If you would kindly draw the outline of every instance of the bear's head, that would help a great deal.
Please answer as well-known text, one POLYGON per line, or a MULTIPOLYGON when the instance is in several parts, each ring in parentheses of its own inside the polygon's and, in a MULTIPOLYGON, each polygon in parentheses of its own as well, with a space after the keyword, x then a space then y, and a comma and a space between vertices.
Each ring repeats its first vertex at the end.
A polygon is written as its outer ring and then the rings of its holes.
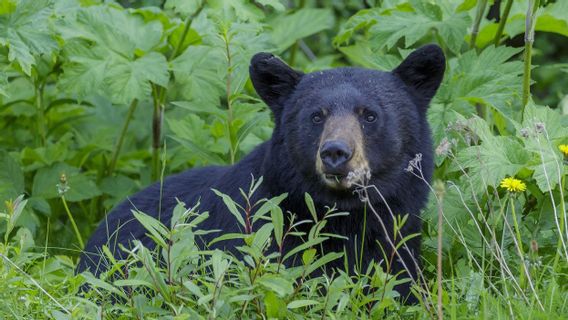
POLYGON ((340 68, 306 74, 292 69, 270 53, 259 53, 252 58, 250 69, 251 80, 258 94, 273 111, 275 120, 275 136, 281 137, 285 152, 297 170, 307 180, 324 187, 327 192, 337 193, 346 192, 353 188, 354 180, 350 172, 369 173, 371 179, 368 183, 385 183, 403 173, 408 161, 423 150, 432 150, 430 134, 426 120, 426 112, 430 101, 441 83, 445 68, 445 59, 442 51, 437 45, 428 45, 414 51, 392 72, 384 72, 359 68, 340 68))

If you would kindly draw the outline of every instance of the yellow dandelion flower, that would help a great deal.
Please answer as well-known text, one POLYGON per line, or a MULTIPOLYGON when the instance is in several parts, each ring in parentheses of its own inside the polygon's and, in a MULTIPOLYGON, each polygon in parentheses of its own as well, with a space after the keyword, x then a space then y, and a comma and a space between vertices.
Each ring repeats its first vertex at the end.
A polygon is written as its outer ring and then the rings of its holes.
POLYGON ((564 154, 564 156, 568 157, 568 145, 566 144, 560 144, 562 145, 558 145, 560 146, 558 147, 560 151, 564 154))
POLYGON ((521 192, 526 190, 526 184, 520 180, 510 177, 506 178, 504 178, 501 182, 500 187, 504 188, 511 192, 521 192))

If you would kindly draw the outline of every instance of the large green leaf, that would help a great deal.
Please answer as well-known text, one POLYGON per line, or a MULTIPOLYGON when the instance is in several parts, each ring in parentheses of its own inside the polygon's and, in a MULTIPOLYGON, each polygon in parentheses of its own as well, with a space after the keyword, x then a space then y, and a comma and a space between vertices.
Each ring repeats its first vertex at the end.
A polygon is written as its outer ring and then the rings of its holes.
POLYGON ((27 75, 31 75, 31 67, 36 64, 34 56, 41 54, 47 54, 58 48, 58 46, 49 27, 49 19, 52 14, 52 0, 23 0, 18 3, 13 11, 4 14, 0 14, 0 45, 9 47, 8 57, 10 61, 16 61, 27 75))
POLYGON ((511 105, 514 99, 518 97, 520 93, 522 66, 522 62, 508 60, 519 52, 519 49, 501 46, 496 48, 491 46, 478 54, 475 50, 470 50, 457 58, 450 60, 450 69, 445 77, 444 81, 437 94, 437 100, 446 103, 452 104, 452 109, 466 113, 474 111, 473 105, 477 103, 493 107, 510 120, 515 118, 515 110, 511 105))
POLYGON ((117 60, 116 63, 110 65, 107 73, 105 79, 111 92, 112 101, 127 103, 136 98, 142 99, 150 96, 152 88, 151 83, 157 84, 163 87, 167 86, 169 78, 168 68, 166 58, 161 54, 156 52, 152 52, 134 60, 117 60))
POLYGON ((67 41, 64 51, 68 61, 63 66, 64 72, 60 82, 60 88, 65 91, 70 92, 82 97, 95 93, 110 95, 114 103, 128 103, 136 98, 142 100, 150 96, 152 83, 162 86, 167 86, 169 78, 167 61, 161 53, 150 51, 161 42, 162 32, 162 26, 160 22, 154 21, 145 22, 141 17, 113 7, 101 5, 84 8, 79 10, 74 20, 69 19, 60 25, 58 29, 67 41), (115 27, 120 24, 120 28, 115 27))
POLYGON ((335 40, 336 44, 345 43, 358 30, 368 29, 368 40, 379 48, 385 47, 390 49, 395 47, 399 40, 404 39, 404 46, 408 48, 435 30, 443 41, 445 46, 454 53, 458 53, 464 43, 464 39, 471 24, 471 20, 468 14, 450 6, 442 5, 436 3, 414 0, 405 5, 400 5, 392 10, 374 9, 363 11, 350 19, 335 40))
POLYGON ((35 175, 32 190, 32 195, 35 197, 39 197, 47 199, 55 198, 59 196, 58 189, 58 185, 62 174, 65 174, 67 180, 68 190, 65 194, 66 200, 73 202, 92 198, 101 194, 93 179, 79 171, 79 169, 64 163, 59 163, 52 166, 39 169, 35 175))
POLYGON ((0 168, 2 168, 0 171, 0 205, 3 205, 4 201, 11 199, 16 199, 16 197, 24 192, 24 176, 22 171, 19 165, 8 153, 4 152, 0 152, 0 168))
POLYGON ((172 9, 176 12, 184 16, 190 16, 196 13, 205 0, 166 0, 164 7, 166 9, 172 9))
POLYGON ((525 144, 525 148, 533 154, 533 160, 531 163, 530 169, 534 170, 533 177, 536 181, 541 191, 545 192, 555 188, 560 181, 564 169, 562 156, 556 147, 568 137, 568 128, 563 125, 563 121, 568 117, 560 113, 547 107, 539 106, 529 103, 525 109, 522 126, 518 131, 525 130, 525 136, 523 140, 525 144))
POLYGON ((145 22, 143 18, 137 15, 129 14, 128 11, 122 10, 112 6, 103 5, 86 7, 77 12, 75 19, 67 18, 58 25, 58 30, 65 40, 79 38, 87 40, 105 48, 109 51, 131 59, 141 51, 146 53, 160 43, 162 35, 162 24, 157 21, 153 21, 145 22))
POLYGON ((180 94, 184 99, 194 101, 201 106, 208 106, 213 109, 218 105, 220 96, 224 93, 225 83, 222 78, 219 69, 224 62, 224 56, 221 48, 217 48, 209 46, 200 45, 198 46, 189 46, 180 56, 173 60, 172 67, 176 79, 176 83, 180 86, 180 94))
POLYGON ((64 71, 59 80, 58 85, 62 91, 76 94, 80 97, 84 97, 93 94, 108 94, 109 89, 104 85, 104 81, 111 62, 104 47, 100 46, 90 46, 77 41, 71 41, 64 47, 64 53, 69 60, 63 66, 64 71))
POLYGON ((457 158, 458 163, 454 163, 453 167, 455 171, 459 171, 461 167, 469 170, 469 176, 472 180, 472 186, 478 191, 482 190, 487 186, 491 186, 496 187, 503 178, 514 175, 526 166, 530 158, 529 154, 517 140, 513 138, 504 136, 494 136, 491 132, 486 122, 479 118, 475 117, 466 122, 470 129, 478 136, 481 141, 479 145, 472 146, 459 151, 457 158))
MULTIPOLYGON (((538 12, 535 26, 535 30, 538 31, 554 32, 568 37, 568 1, 557 1, 546 6, 545 8, 538 12)), ((524 2, 515 2, 511 10, 511 13, 506 25, 505 32, 511 37, 525 32, 525 19, 526 11, 528 7, 528 3, 524 2)))
POLYGON ((282 51, 289 47, 298 40, 317 33, 332 27, 334 22, 334 17, 333 12, 329 9, 323 9, 305 8, 299 10, 292 14, 284 14, 278 17, 271 22, 271 25, 273 29, 272 36, 272 40, 278 47, 278 51, 282 51))
POLYGON ((361 41, 349 46, 339 47, 339 49, 345 56, 354 63, 363 67, 376 69, 384 71, 391 71, 401 62, 400 58, 394 55, 387 54, 372 51, 371 47, 365 42, 361 41))

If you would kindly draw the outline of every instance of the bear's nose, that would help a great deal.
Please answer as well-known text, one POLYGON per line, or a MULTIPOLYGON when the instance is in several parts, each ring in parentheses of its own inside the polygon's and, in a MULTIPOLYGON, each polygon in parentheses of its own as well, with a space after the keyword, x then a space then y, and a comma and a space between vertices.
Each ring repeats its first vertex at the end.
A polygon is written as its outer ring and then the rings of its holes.
POLYGON ((350 160, 352 156, 352 152, 350 147, 344 142, 339 140, 333 140, 331 141, 326 141, 322 146, 320 152, 320 157, 327 170, 334 170, 338 169, 350 160))

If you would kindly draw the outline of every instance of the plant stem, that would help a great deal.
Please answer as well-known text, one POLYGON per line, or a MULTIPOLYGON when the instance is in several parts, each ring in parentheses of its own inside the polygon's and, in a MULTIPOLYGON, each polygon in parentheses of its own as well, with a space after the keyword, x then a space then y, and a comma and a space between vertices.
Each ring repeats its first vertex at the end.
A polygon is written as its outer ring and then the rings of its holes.
POLYGON ((523 85, 522 96, 522 109, 521 118, 524 114, 524 109, 528 102, 530 95, 531 64, 532 54, 532 47, 534 40, 534 22, 536 15, 536 11, 538 7, 539 0, 529 0, 529 5, 526 16, 525 23, 525 34, 524 67, 523 85))
POLYGON ((84 248, 84 244, 83 240, 76 223, 70 211, 68 206, 64 195, 61 195, 62 202, 66 212, 69 218, 73 228, 76 236, 82 249, 84 248))
POLYGON ((521 287, 524 287, 525 279, 525 268, 526 268, 524 256, 524 250, 522 244, 522 240, 519 225, 517 221, 515 205, 513 201, 513 197, 509 195, 509 202, 511 209, 512 216, 516 240, 517 240, 518 248, 521 261, 521 264, 522 270, 520 274, 520 283, 521 287))
MULTIPOLYGON (((559 233, 559 237, 557 243, 556 253, 555 257, 553 261, 553 265, 552 270, 555 271, 560 271, 557 269, 560 258, 562 252, 561 248, 562 248, 563 237, 565 233, 566 223, 565 224, 566 214, 566 210, 564 196, 562 190, 565 190, 566 176, 565 174, 561 179, 560 184, 560 193, 561 197, 560 206, 560 216, 559 218, 560 222, 559 233)), ((566 258, 568 261, 568 255, 566 258)))
POLYGON ((438 219, 437 252, 437 288, 438 292, 437 297, 437 311, 438 319, 441 320, 443 319, 443 307, 442 298, 443 294, 442 279, 442 274, 443 240, 443 200, 445 192, 443 183, 438 181, 434 185, 439 200, 438 203, 438 219))
POLYGON ((131 120, 138 103, 138 99, 133 99, 129 107, 129 109, 118 139, 114 149, 110 163, 107 170, 107 176, 111 176, 115 169, 117 160, 127 131, 131 120))
POLYGON ((502 15, 499 22, 498 29, 495 36, 494 40, 494 44, 496 48, 500 43, 503 32, 512 6, 513 0, 507 0, 507 2, 502 15))
POLYGON ((367 218, 367 203, 364 203, 363 222, 361 236, 361 243, 360 248, 359 259, 358 264, 359 268, 358 272, 362 273, 364 272, 363 267, 363 258, 365 243, 366 232, 367 218))
POLYGON ((152 140, 152 182, 158 179, 160 175, 160 164, 159 157, 161 146, 161 134, 163 121, 164 105, 155 100, 154 107, 152 125, 152 133, 153 131, 152 140))
POLYGON ((45 110, 43 104, 43 94, 44 84, 41 82, 37 82, 35 85, 35 95, 37 111, 37 128, 39 135, 39 146, 45 146, 46 142, 46 137, 45 114, 45 110))
POLYGON ((523 114, 524 112, 524 108, 528 102, 530 94, 530 90, 531 68, 531 60, 532 42, 525 41, 524 60, 524 70, 523 81, 522 100, 523 114))
POLYGON ((478 3, 476 15, 472 31, 470 43, 470 48, 475 48, 477 37, 479 30, 480 23, 486 8, 487 0, 482 0, 478 2, 478 3))
POLYGON ((234 165, 236 155, 236 151, 232 131, 233 114, 232 113, 231 89, 232 67, 232 61, 229 43, 230 41, 230 37, 227 30, 225 29, 222 36, 225 43, 225 51, 227 62, 226 88, 227 109, 228 108, 226 127, 227 125, 227 132, 229 140, 230 152, 230 163, 234 165))
MULTIPOLYGON (((161 148, 161 136, 165 106, 166 94, 167 89, 155 86, 153 87, 154 101, 154 107, 152 123, 152 145, 153 149, 152 156, 152 180, 155 181, 160 177, 160 161, 159 156, 161 148)), ((168 62, 176 58, 180 52, 191 27, 193 21, 202 11, 207 1, 202 1, 200 6, 196 12, 186 18, 183 32, 178 43, 172 52, 168 57, 168 62)))

